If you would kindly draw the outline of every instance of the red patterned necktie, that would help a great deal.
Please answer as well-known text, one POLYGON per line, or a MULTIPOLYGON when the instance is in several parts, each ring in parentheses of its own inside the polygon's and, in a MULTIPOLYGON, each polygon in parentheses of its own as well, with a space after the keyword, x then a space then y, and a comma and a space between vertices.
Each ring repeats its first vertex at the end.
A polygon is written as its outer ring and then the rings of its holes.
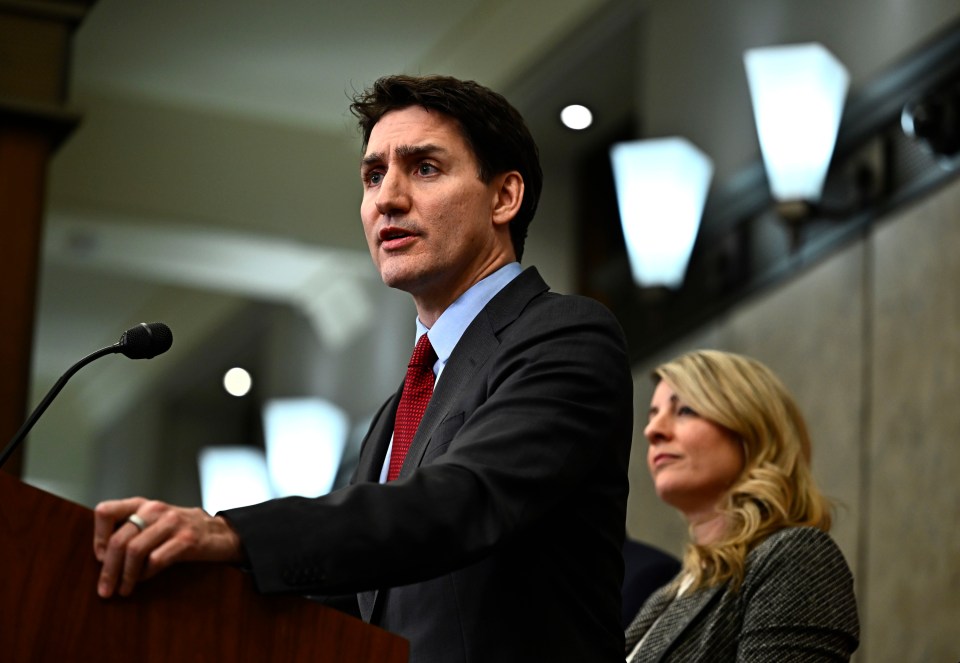
POLYGON ((391 481, 397 478, 412 440, 433 392, 435 378, 432 369, 437 357, 430 343, 428 336, 425 332, 419 339, 411 357, 396 415, 392 451, 387 481, 391 481))

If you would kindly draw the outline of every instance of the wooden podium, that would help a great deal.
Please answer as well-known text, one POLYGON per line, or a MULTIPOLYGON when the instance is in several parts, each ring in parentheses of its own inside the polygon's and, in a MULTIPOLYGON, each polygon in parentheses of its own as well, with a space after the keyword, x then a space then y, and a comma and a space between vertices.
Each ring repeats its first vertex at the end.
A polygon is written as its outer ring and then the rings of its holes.
POLYGON ((176 566, 139 585, 131 597, 102 599, 95 593, 99 567, 92 550, 93 515, 90 510, 33 487, 0 470, 0 660, 13 663, 70 662, 126 663, 223 662, 402 663, 409 659, 406 640, 340 612, 300 597, 260 595, 247 573, 223 564, 187 564, 176 566))

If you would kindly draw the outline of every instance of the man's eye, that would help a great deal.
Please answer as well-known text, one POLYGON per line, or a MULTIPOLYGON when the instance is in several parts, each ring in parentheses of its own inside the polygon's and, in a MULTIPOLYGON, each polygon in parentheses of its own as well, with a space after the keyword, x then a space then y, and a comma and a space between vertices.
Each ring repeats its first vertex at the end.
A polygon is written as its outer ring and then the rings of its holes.
POLYGON ((418 171, 420 175, 430 175, 438 172, 437 168, 433 165, 428 163, 421 163, 418 167, 418 171))
POLYGON ((366 175, 364 179, 368 185, 377 185, 381 182, 383 178, 383 174, 379 172, 371 172, 366 175))

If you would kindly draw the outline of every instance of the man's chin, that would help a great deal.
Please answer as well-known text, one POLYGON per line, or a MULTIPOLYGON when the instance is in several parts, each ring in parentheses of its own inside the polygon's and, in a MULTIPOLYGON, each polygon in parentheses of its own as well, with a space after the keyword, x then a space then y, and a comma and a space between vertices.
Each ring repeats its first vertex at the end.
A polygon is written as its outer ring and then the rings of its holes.
POLYGON ((402 272, 397 270, 381 270, 380 276, 383 283, 388 287, 406 292, 411 292, 411 289, 415 287, 417 280, 414 276, 406 272, 402 272))

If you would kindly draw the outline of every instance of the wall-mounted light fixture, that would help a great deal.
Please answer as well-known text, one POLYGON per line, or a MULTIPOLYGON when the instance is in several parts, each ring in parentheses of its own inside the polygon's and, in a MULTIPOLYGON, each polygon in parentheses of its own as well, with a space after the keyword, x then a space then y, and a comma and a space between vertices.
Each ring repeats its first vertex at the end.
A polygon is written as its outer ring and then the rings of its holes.
POLYGON ((805 215, 808 204, 819 201, 832 156, 849 84, 849 74, 843 65, 821 44, 811 43, 750 49, 743 55, 762 155, 771 193, 783 215, 789 219, 805 215))
POLYGON ((901 127, 906 135, 920 142, 937 160, 941 167, 950 170, 960 168, 960 82, 930 93, 905 105, 901 115, 901 127))
MULTIPOLYGON (((629 334, 632 361, 645 361, 764 288, 783 283, 818 260, 867 237, 875 223, 955 181, 960 173, 960 22, 955 22, 872 78, 861 80, 847 93, 847 77, 831 55, 814 46, 815 70, 832 69, 833 90, 826 150, 821 148, 816 186, 785 194, 771 166, 770 145, 759 126, 763 154, 740 170, 712 182, 692 257, 680 288, 638 293, 634 279, 624 275, 622 254, 598 259, 592 254, 585 255, 592 275, 603 275, 587 282, 591 292, 609 303, 629 334), (785 217, 779 198, 799 200, 799 216, 785 217), (782 241, 781 232, 789 233, 789 241, 782 241)), ((812 95, 781 91, 773 100, 783 102, 781 118, 786 120, 788 137, 801 135, 803 122, 813 112, 800 110, 812 95)), ((624 234, 633 248, 638 240, 630 240, 629 212, 623 211, 624 234)), ((764 124, 761 99, 753 99, 758 124, 764 124)), ((804 138, 787 156, 800 155, 810 139, 804 138)), ((758 96, 765 84, 751 79, 751 95, 758 96)), ((773 85, 787 83, 788 73, 780 68, 773 85)), ((748 77, 754 73, 753 55, 744 56, 748 77)), ((618 195, 625 189, 641 192, 631 184, 625 187, 620 177, 618 195)))
POLYGON ((275 496, 271 489, 263 450, 248 446, 230 446, 222 445, 202 448, 198 455, 202 505, 207 512, 212 514, 222 510, 250 505, 268 500, 275 496))
POLYGON ((713 162, 702 152, 684 138, 673 137, 616 143, 610 151, 621 222, 634 281, 642 287, 680 288, 690 258, 713 173, 713 162))
POLYGON ((271 483, 276 496, 296 495, 314 497, 325 494, 332 489, 340 464, 349 430, 349 421, 345 412, 335 404, 318 398, 280 398, 267 401, 263 409, 266 461, 271 483))
POLYGON ((346 413, 333 403, 315 398, 287 398, 267 400, 263 411, 265 450, 248 446, 216 446, 203 448, 198 455, 203 506, 210 514, 228 508, 246 506, 273 498, 294 495, 314 497, 328 493, 332 489, 339 470, 348 433, 349 423, 346 413))

